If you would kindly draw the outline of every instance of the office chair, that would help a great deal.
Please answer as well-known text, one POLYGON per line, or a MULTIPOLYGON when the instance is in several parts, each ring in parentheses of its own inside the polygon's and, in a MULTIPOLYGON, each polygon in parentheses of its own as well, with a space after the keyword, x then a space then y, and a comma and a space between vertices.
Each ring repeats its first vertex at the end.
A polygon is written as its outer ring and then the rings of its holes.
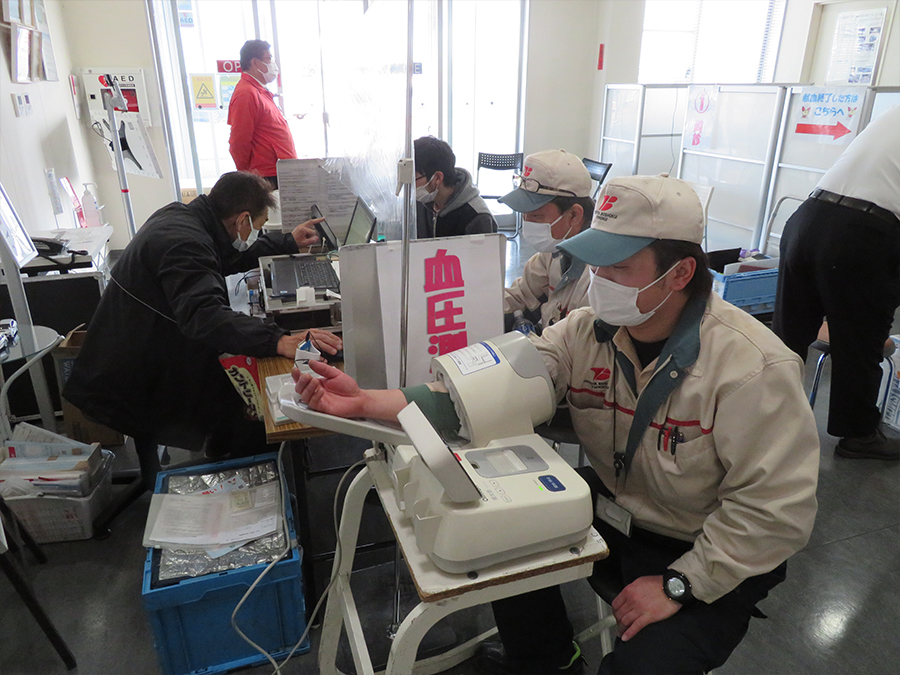
MULTIPOLYGON (((483 168, 498 171, 512 171, 516 173, 521 173, 523 169, 524 153, 500 154, 496 154, 479 152, 475 181, 477 186, 480 182, 480 170, 483 168)), ((515 238, 520 233, 522 225, 522 215, 516 211, 516 224, 514 232, 511 238, 515 238)), ((489 195, 481 194, 483 199, 499 199, 502 195, 489 195)))
POLYGON ((600 162, 583 157, 582 161, 589 173, 592 179, 598 183, 592 196, 593 199, 596 200, 598 193, 612 166, 611 163, 600 162))

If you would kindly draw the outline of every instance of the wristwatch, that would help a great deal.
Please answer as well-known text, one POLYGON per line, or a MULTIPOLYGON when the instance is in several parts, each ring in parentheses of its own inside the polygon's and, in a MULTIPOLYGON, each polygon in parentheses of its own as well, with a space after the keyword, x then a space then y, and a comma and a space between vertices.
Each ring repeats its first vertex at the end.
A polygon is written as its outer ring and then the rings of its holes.
POLYGON ((685 606, 692 604, 695 600, 690 582, 685 575, 669 568, 664 574, 663 579, 663 591, 668 598, 685 606))

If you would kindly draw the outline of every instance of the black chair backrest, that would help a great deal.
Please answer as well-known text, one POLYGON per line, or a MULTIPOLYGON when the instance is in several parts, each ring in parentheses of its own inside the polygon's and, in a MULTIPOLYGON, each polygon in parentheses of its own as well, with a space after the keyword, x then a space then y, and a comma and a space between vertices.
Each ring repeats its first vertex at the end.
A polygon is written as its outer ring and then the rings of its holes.
MULTIPOLYGON (((522 172, 524 160, 524 153, 496 154, 479 152, 475 180, 477 185, 480 181, 480 172, 481 168, 493 170, 522 172)), ((502 195, 485 194, 480 195, 485 199, 497 199, 502 195)))
POLYGON ((592 179, 602 184, 611 168, 612 164, 610 163, 599 162, 591 159, 583 158, 582 161, 591 176, 592 179))
POLYGON ((485 168, 495 170, 517 170, 521 171, 523 166, 524 153, 501 154, 497 154, 478 152, 478 168, 485 168))
POLYGON ((597 181, 598 185, 593 195, 595 199, 613 164, 592 160, 587 158, 583 158, 582 161, 593 180, 597 181))

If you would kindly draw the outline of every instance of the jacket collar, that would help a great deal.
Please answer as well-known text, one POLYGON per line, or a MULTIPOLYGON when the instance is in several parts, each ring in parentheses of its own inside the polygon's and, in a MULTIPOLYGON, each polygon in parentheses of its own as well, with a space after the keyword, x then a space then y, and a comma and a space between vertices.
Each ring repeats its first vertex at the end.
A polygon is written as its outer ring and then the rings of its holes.
POLYGON ((199 195, 186 206, 198 217, 198 218, 207 232, 212 238, 215 243, 217 248, 231 247, 231 240, 221 219, 217 217, 212 207, 208 195, 199 195))
POLYGON ((267 94, 270 98, 274 98, 274 94, 262 83, 249 73, 242 71, 241 78, 242 81, 246 82, 261 92, 267 94))
MULTIPOLYGON (((685 369, 694 364, 699 356, 700 346, 700 328, 706 309, 709 297, 693 297, 689 299, 684 308, 673 333, 669 336, 657 361, 657 368, 671 357, 673 365, 681 369, 685 369)), ((595 339, 601 344, 611 340, 623 328, 610 325, 597 318, 594 323, 594 331, 595 339)))
POLYGON ((571 283, 576 282, 582 277, 586 266, 583 261, 573 258, 566 253, 558 251, 554 251, 554 257, 560 253, 560 265, 563 272, 555 290, 562 289, 571 283))

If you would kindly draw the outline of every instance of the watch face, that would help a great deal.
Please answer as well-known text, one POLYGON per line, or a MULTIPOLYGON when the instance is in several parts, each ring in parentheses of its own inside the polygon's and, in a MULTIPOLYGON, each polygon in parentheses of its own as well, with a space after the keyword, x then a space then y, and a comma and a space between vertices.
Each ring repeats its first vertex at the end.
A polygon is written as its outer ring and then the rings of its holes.
POLYGON ((677 577, 672 577, 667 580, 667 588, 670 595, 674 598, 678 598, 684 595, 686 588, 683 580, 677 577))

